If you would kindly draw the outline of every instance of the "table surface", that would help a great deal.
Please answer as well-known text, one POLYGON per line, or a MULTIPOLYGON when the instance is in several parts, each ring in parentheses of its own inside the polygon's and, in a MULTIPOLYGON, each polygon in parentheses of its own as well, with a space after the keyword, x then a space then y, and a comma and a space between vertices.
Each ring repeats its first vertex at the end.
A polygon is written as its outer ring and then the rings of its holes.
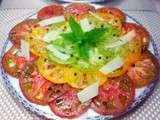
MULTIPOLYGON (((3 6, 3 7, 0 8, 0 42, 1 46, 0 47, 0 51, 2 50, 2 46, 7 38, 7 35, 9 31, 13 26, 27 17, 34 13, 38 10, 37 8, 44 6, 48 4, 49 4, 49 0, 46 4, 43 0, 41 4, 41 5, 35 3, 34 6, 28 8, 28 7, 15 6, 11 6, 7 8, 3 6)), ((41 119, 39 118, 34 114, 25 110, 22 105, 18 103, 15 99, 14 100, 6 89, 3 81, 1 76, 0 78, 0 120, 37 120, 41 119)), ((158 49, 159 52, 160 50, 160 40, 157 39, 160 38, 160 17, 156 11, 156 10, 152 9, 142 8, 130 9, 126 7, 121 7, 125 13, 126 13, 132 16, 138 20, 138 21, 144 25, 154 38, 155 40, 156 46, 158 49)), ((142 106, 140 106, 138 110, 120 119, 127 120, 160 120, 160 82, 159 82, 156 87, 153 93, 142 106)), ((2 5, 6 4, 7 3, 2 3, 2 5)), ((12 1, 16 1, 18 0, 14 0, 12 1)), ((159 55, 159 59, 160 61, 160 57, 159 55)), ((10 0, 5 0, 8 1, 10 0)))

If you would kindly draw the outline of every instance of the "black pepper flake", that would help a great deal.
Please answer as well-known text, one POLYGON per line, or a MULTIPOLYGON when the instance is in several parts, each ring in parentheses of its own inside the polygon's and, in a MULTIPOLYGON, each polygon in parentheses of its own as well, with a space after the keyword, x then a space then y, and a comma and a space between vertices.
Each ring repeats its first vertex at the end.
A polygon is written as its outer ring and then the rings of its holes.
POLYGON ((101 28, 105 27, 103 26, 105 25, 101 25, 101 28))
POLYGON ((45 57, 44 62, 47 62, 47 59, 45 57))
POLYGON ((74 76, 77 76, 77 73, 74 73, 74 76))
POLYGON ((114 38, 116 35, 117 34, 113 34, 114 38))
POLYGON ((52 87, 49 87, 48 90, 51 91, 52 89, 52 87))
POLYGON ((99 56, 98 59, 101 59, 103 57, 99 56))
POLYGON ((112 12, 110 11, 107 12, 110 14, 112 14, 112 12))
POLYGON ((58 89, 54 91, 56 92, 54 93, 60 93, 62 91, 58 89))
POLYGON ((67 29, 66 25, 65 27, 64 25, 64 29, 67 29))
POLYGON ((118 21, 119 20, 115 20, 116 24, 118 21))
POLYGON ((29 37, 30 40, 34 39, 32 38, 34 37, 29 37))
POLYGON ((72 57, 73 57, 73 54, 69 55, 72 57))
POLYGON ((49 30, 49 28, 46 28, 47 33, 49 30))

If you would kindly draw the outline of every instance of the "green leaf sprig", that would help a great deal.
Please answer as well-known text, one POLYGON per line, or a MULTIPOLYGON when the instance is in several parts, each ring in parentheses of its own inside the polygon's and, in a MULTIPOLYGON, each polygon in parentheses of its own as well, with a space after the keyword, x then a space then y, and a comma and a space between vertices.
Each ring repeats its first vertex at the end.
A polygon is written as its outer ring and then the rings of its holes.
POLYGON ((66 40, 68 40, 72 42, 78 46, 79 48, 79 53, 81 58, 87 61, 88 61, 89 57, 89 47, 95 44, 99 39, 101 37, 106 33, 107 29, 108 28, 95 28, 90 31, 86 32, 83 32, 82 28, 81 28, 80 24, 79 24, 75 21, 74 17, 71 16, 69 20, 69 24, 72 32, 68 33, 62 33, 61 36, 66 40))

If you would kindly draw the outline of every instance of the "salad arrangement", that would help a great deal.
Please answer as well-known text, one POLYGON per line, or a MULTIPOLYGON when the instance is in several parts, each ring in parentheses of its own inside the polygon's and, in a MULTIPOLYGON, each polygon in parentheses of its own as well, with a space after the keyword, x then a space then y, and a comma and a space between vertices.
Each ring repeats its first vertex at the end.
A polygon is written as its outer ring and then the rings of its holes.
POLYGON ((154 56, 148 49, 150 41, 150 36, 146 29, 141 26, 131 23, 127 23, 125 14, 117 8, 109 7, 103 7, 96 9, 92 6, 88 4, 78 3, 73 3, 65 7, 58 5, 54 5, 43 8, 37 13, 37 19, 28 19, 18 24, 9 32, 9 39, 13 45, 4 55, 2 59, 2 64, 5 71, 8 74, 19 79, 19 84, 24 96, 31 102, 40 105, 49 105, 54 114, 62 118, 73 118, 78 117, 84 113, 90 108, 99 114, 104 115, 115 115, 117 116, 126 111, 127 109, 132 103, 135 97, 135 89, 143 87, 148 85, 158 77, 158 69, 159 65, 157 60, 154 56))

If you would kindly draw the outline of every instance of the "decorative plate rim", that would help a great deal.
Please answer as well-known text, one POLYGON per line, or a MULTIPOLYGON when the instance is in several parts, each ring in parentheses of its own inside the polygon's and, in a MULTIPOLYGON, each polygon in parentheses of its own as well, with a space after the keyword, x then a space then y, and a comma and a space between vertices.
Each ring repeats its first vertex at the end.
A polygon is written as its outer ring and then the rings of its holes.
MULTIPOLYGON (((38 116, 42 118, 48 118, 47 115, 53 116, 53 117, 56 115, 52 115, 48 113, 47 113, 36 108, 24 99, 21 96, 14 88, 11 83, 7 76, 7 75, 4 71, 3 67, 2 66, 2 62, 0 64, 1 77, 2 76, 4 84, 5 84, 5 89, 6 87, 9 93, 10 93, 12 97, 20 103, 28 110, 34 113, 38 116)), ((88 117, 84 119, 86 120, 92 120, 103 119, 107 120, 120 117, 126 115, 128 113, 129 113, 140 106, 150 95, 155 87, 158 80, 156 80, 149 85, 147 87, 143 92, 143 93, 136 98, 133 102, 131 106, 123 113, 118 116, 104 116, 98 115, 100 116, 88 117)), ((158 51, 158 50, 154 41, 154 38, 150 35, 151 43, 153 47, 154 53, 154 54, 157 58, 159 54, 158 51)), ((7 46, 9 42, 9 40, 7 39, 4 44, 1 52, 1 56, 0 61, 2 61, 2 58, 2 57, 5 52, 7 46)), ((126 16, 134 21, 138 24, 142 26, 144 26, 140 23, 134 18, 127 14, 126 15, 126 16)), ((30 18, 30 17, 35 15, 37 13, 33 13, 33 14, 26 18, 26 19, 30 18)))

